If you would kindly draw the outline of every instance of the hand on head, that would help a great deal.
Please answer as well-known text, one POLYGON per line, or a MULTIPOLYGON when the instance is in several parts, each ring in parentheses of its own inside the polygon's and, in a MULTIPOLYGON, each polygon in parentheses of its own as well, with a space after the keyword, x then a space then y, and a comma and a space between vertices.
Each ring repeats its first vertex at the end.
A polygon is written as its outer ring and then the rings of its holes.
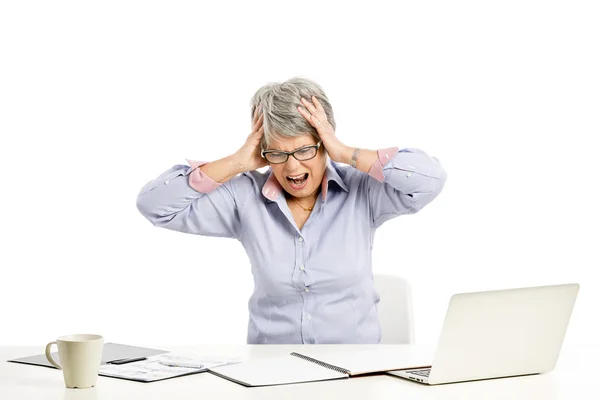
POLYGON ((236 156, 243 171, 251 171, 268 165, 268 163, 261 155, 261 148, 260 144, 264 133, 263 118, 263 113, 261 113, 260 105, 256 108, 251 125, 251 131, 244 145, 236 152, 236 156))
POLYGON ((326 112, 316 96, 312 96, 310 101, 303 98, 299 99, 305 108, 298 106, 297 108, 299 112, 316 130, 320 138, 332 161, 341 162, 345 162, 344 155, 348 152, 348 148, 335 136, 335 132, 333 127, 327 118, 326 112))

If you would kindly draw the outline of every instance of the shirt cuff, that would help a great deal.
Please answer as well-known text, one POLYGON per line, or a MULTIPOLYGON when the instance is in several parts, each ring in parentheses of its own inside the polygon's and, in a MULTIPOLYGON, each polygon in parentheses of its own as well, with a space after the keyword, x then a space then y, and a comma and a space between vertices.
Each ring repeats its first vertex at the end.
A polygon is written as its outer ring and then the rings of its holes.
POLYGON ((201 193, 209 193, 217 188, 223 184, 213 180, 201 171, 199 167, 203 165, 209 163, 205 161, 197 161, 186 159, 187 163, 193 168, 189 173, 188 181, 190 186, 197 191, 201 193))
POLYGON ((380 182, 384 182, 384 177, 383 170, 384 166, 391 161, 394 156, 398 153, 399 149, 398 147, 390 147, 392 148, 381 149, 377 150, 378 157, 372 165, 368 173, 368 175, 372 177, 380 182))

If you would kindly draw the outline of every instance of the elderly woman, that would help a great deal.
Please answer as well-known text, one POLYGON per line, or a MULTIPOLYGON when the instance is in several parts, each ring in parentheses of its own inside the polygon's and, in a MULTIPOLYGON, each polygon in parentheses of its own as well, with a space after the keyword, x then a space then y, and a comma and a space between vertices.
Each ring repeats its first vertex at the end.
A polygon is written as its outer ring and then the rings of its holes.
POLYGON ((420 150, 412 148, 399 150, 396 146, 376 151, 345 146, 335 134, 335 122, 331 104, 320 86, 308 79, 294 78, 282 83, 270 83, 259 89, 251 100, 252 130, 244 145, 230 156, 211 162, 188 161, 190 165, 175 166, 144 186, 136 199, 138 210, 155 226, 192 234, 236 238, 244 246, 250 261, 255 287, 249 302, 249 318, 247 342, 251 344, 316 343, 377 343, 382 339, 377 310, 379 297, 374 288, 371 261, 374 233, 385 221, 404 214, 416 213, 437 196, 445 185, 446 173, 437 160, 420 150), (267 172, 255 171, 269 165, 267 172))

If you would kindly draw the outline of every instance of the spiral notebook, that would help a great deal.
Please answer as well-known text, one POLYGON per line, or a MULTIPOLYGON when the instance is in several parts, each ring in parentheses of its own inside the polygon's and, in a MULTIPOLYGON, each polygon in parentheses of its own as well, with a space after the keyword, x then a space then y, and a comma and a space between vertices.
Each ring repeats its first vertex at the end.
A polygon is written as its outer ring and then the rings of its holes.
POLYGON ((358 375, 421 367, 431 365, 431 354, 425 353, 413 347, 401 346, 386 346, 366 348, 349 349, 345 346, 341 346, 335 351, 324 351, 315 347, 281 356, 247 361, 242 363, 209 369, 210 373, 248 387, 268 386, 341 379, 345 379, 358 375))

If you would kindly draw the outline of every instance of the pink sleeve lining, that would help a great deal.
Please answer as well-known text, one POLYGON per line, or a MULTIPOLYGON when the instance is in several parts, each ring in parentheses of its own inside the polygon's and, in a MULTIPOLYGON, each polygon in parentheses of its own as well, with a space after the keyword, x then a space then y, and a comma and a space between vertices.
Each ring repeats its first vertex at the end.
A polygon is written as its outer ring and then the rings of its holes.
POLYGON ((201 193, 209 193, 217 188, 223 184, 213 180, 201 171, 199 167, 203 165, 209 163, 205 161, 197 161, 186 159, 188 163, 193 169, 189 174, 189 184, 192 188, 201 193))
POLYGON ((372 177, 380 182, 384 181, 383 167, 395 156, 399 149, 398 147, 390 147, 392 148, 381 149, 377 150, 378 157, 372 165, 368 173, 372 177))

